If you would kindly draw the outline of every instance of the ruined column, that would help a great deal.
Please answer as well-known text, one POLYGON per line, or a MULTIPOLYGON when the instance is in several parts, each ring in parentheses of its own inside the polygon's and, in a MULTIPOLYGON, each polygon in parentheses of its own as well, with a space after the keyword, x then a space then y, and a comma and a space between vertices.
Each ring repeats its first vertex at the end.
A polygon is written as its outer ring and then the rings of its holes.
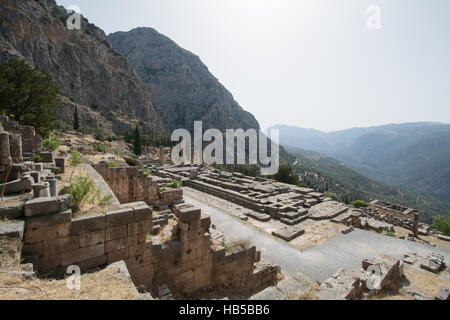
POLYGON ((415 212, 417 213, 414 213, 413 218, 413 232, 415 237, 417 238, 419 235, 419 230, 418 232, 419 226, 419 213, 415 212))
POLYGON ((55 197, 58 196, 57 183, 56 177, 47 177, 45 183, 46 181, 49 185, 50 195, 51 197, 55 197))
POLYGON ((3 132, 1 133, 0 134, 0 165, 9 165, 13 162, 12 161, 10 154, 10 153, 9 132, 3 132))
POLYGON ((18 163, 23 162, 22 149, 22 139, 20 135, 16 134, 10 134, 9 136, 10 150, 10 154, 14 163, 18 163))
POLYGON ((160 146, 159 151, 159 162, 160 166, 163 166, 164 164, 164 147, 162 146, 160 146))

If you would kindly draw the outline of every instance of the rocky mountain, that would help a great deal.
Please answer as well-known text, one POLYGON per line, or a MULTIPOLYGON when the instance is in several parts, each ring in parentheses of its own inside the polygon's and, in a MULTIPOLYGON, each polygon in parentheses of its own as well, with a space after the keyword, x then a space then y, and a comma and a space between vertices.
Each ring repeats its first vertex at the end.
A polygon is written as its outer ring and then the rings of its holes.
POLYGON ((139 121, 145 131, 157 134, 166 133, 162 120, 154 108, 149 95, 142 81, 124 57, 113 48, 104 32, 86 19, 81 19, 81 30, 69 30, 66 25, 69 15, 63 7, 57 6, 54 0, 0 0, 0 62, 13 58, 25 59, 29 64, 47 70, 53 77, 60 89, 63 107, 58 116, 71 124, 74 105, 78 105, 82 124, 94 127, 102 127, 118 133, 131 128, 139 121))
POLYGON ((168 130, 173 130, 179 128, 185 128, 193 130, 193 120, 203 120, 203 128, 216 128, 222 130, 229 128, 252 128, 259 129, 259 124, 253 115, 243 110, 235 100, 229 91, 211 74, 206 66, 201 61, 199 57, 180 47, 170 39, 149 28, 139 28, 126 32, 116 32, 108 36, 114 48, 122 54, 136 70, 144 82, 156 109, 160 114, 168 130))
POLYGON ((336 132, 327 133, 315 130, 284 126, 276 126, 280 131, 280 143, 290 150, 294 148, 312 150, 334 158, 344 165, 367 177, 392 186, 406 188, 420 194, 434 197, 450 205, 450 125, 435 123, 406 123, 364 128, 357 128, 336 132))

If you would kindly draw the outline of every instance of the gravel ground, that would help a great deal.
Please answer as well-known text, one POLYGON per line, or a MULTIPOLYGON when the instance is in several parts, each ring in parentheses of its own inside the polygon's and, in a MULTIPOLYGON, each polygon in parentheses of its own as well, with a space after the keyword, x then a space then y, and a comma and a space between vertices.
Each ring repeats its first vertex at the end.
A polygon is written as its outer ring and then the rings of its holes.
POLYGON ((279 241, 231 216, 222 209, 218 209, 205 201, 201 201, 185 195, 185 201, 194 205, 211 215, 212 222, 222 231, 232 237, 239 239, 249 239, 262 253, 263 258, 281 266, 283 272, 290 274, 302 273, 316 281, 323 282, 340 268, 349 269, 360 268, 362 259, 383 253, 399 257, 409 251, 414 251, 421 255, 425 255, 430 252, 437 252, 444 255, 446 264, 450 264, 450 251, 446 248, 434 248, 430 246, 386 236, 363 230, 357 229, 347 235, 337 234, 321 245, 310 247, 302 251, 286 243, 279 241))

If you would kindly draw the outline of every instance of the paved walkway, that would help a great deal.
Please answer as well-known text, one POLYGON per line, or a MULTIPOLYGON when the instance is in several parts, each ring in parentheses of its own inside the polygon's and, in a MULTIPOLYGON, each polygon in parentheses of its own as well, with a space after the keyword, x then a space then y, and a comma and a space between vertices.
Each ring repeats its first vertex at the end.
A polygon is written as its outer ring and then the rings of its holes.
POLYGON ((408 251, 414 251, 421 255, 425 255, 430 252, 437 252, 444 255, 446 263, 450 263, 450 252, 446 250, 386 236, 363 230, 357 229, 346 235, 340 233, 334 236, 324 243, 318 246, 311 247, 301 251, 254 228, 231 216, 224 211, 211 206, 206 203, 196 200, 185 195, 185 201, 194 205, 211 215, 212 222, 222 231, 232 237, 240 239, 249 239, 262 253, 263 258, 281 266, 283 272, 290 274, 302 273, 314 280, 322 282, 341 268, 348 269, 360 268, 363 259, 382 253, 400 257, 408 251))

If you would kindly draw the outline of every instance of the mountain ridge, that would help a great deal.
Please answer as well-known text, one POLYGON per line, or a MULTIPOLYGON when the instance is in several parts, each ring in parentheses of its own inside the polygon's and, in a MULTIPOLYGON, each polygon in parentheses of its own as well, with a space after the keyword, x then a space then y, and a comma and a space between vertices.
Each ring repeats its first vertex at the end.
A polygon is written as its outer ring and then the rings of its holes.
POLYGON ((202 120, 204 129, 216 128, 222 131, 226 129, 248 128, 259 129, 259 123, 253 115, 242 108, 234 99, 232 95, 209 70, 197 55, 181 47, 169 38, 161 34, 152 28, 140 27, 126 32, 121 31, 109 34, 108 37, 114 48, 122 54, 136 70, 143 81, 151 97, 156 109, 163 119, 168 130, 174 130, 180 128, 185 128, 193 131, 193 120, 202 120))

